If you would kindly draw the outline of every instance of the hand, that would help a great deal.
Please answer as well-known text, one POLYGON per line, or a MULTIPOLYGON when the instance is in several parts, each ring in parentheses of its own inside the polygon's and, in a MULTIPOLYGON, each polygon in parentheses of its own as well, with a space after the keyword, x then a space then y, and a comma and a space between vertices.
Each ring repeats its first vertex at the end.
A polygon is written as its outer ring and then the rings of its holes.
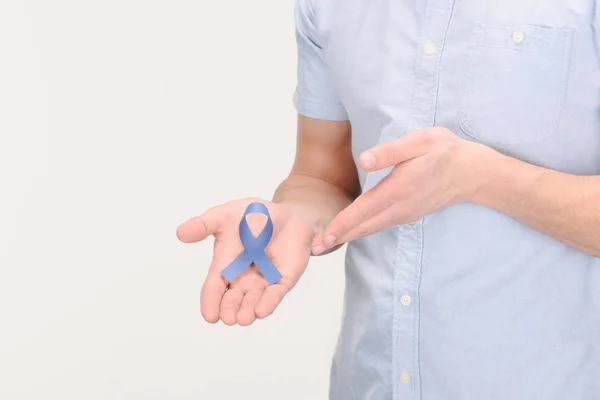
POLYGON ((478 162, 485 157, 485 152, 491 149, 477 143, 461 139, 446 128, 429 128, 411 132, 394 141, 379 145, 361 154, 359 161, 361 168, 369 172, 393 166, 392 172, 370 190, 366 191, 331 221, 321 234, 315 237, 312 244, 315 254, 339 245, 386 229, 395 225, 415 222, 424 216, 459 202, 471 199, 477 191, 480 182, 478 162))
MULTIPOLYGON (((212 324, 220 319, 227 325, 250 325, 258 318, 265 318, 271 314, 297 282, 305 270, 310 256, 310 244, 316 233, 305 214, 292 206, 254 199, 242 199, 223 204, 210 209, 200 216, 191 219, 180 226, 177 231, 177 236, 182 242, 189 243, 202 241, 211 234, 215 236, 213 258, 201 294, 201 311, 204 318, 212 324), (220 274, 243 250, 238 231, 240 222, 247 205, 253 201, 259 201, 267 206, 274 226, 273 236, 265 251, 283 276, 281 280, 269 286, 257 267, 253 264, 232 281, 228 281, 220 274)), ((255 236, 261 232, 267 217, 259 214, 250 214, 246 217, 250 228, 255 236)))

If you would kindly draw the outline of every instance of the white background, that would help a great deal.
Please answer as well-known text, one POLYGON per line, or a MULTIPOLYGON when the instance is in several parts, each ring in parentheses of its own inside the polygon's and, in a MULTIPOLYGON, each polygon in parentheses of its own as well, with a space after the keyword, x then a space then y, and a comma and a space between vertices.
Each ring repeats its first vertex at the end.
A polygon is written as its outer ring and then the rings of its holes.
POLYGON ((199 314, 199 291, 211 257, 212 239, 197 245, 179 244, 174 235, 177 224, 213 205, 239 197, 256 196, 268 199, 292 166, 295 142, 295 113, 290 99, 295 85, 296 56, 293 23, 293 0, 248 1, 0 0, 0 399, 33 399, 326 399, 330 365, 340 323, 343 288, 343 252, 314 259, 302 280, 272 317, 248 328, 206 324, 199 314))

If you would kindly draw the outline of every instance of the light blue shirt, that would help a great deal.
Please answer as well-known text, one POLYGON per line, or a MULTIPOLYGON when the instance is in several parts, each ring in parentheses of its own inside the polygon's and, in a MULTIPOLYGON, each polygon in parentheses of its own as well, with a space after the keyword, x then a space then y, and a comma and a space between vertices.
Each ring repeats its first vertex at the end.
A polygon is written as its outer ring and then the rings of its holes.
MULTIPOLYGON (((542 234, 508 216, 471 203, 462 203, 428 216, 415 223, 399 226, 348 244, 346 256, 346 293, 342 327, 332 369, 330 399, 340 400, 600 400, 600 260, 542 234)), ((466 140, 478 141, 524 161, 573 174, 600 174, 600 4, 590 0, 297 0, 296 17, 299 57, 298 86, 293 99, 298 112, 312 118, 351 121, 354 156, 379 143, 391 141, 414 129, 442 125, 466 140)), ((370 189, 390 170, 377 173, 358 172, 363 191, 370 189)))

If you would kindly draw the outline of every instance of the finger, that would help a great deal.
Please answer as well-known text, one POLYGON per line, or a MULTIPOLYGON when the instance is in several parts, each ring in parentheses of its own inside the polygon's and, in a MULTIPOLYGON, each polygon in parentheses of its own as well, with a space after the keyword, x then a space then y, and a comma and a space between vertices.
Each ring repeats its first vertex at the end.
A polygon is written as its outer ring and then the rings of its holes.
POLYGON ((322 234, 317 234, 313 239, 311 245, 311 251, 312 255, 318 255, 322 253, 325 249, 324 240, 324 238, 322 234))
POLYGON ((207 278, 201 290, 201 312, 204 318, 207 322, 214 323, 218 322, 221 305, 221 302, 227 286, 224 280, 220 275, 221 274, 211 273, 207 278))
MULTIPOLYGON (((329 224, 324 230, 322 235, 323 239, 323 245, 326 250, 331 248, 342 242, 341 238, 353 229, 367 222, 373 217, 393 204, 395 200, 394 191, 395 193, 395 183, 388 175, 381 180, 376 186, 361 195, 350 205, 338 214, 329 224)), ((313 248, 314 251, 318 250, 313 248)))
POLYGON ((287 287, 286 287, 281 284, 274 284, 266 288, 260 300, 256 306, 255 310, 255 314, 257 318, 262 319, 267 317, 271 315, 284 298, 288 291, 287 287))
POLYGON ((254 289, 246 293, 243 300, 239 311, 236 318, 237 323, 241 326, 247 326, 252 324, 256 320, 255 309, 256 305, 260 300, 263 294, 263 290, 254 289))
POLYGON ((225 219, 226 213, 222 206, 217 206, 208 210, 200 216, 192 218, 179 226, 176 233, 179 240, 185 243, 195 243, 203 240, 208 236, 217 232, 225 219))
MULTIPOLYGON (((326 248, 325 244, 324 243, 324 239, 320 234, 314 238, 311 245, 311 255, 316 256, 320 255, 324 255, 336 250, 336 245, 330 248, 326 248)), ((335 241, 338 243, 344 243, 340 240, 335 241)))
POLYGON ((362 168, 366 171, 374 171, 390 167, 423 155, 427 153, 431 146, 434 137, 432 133, 424 129, 410 132, 396 140, 378 145, 364 152, 359 156, 358 160, 362 168))
POLYGON ((236 320, 236 316, 238 312, 244 296, 243 290, 236 288, 227 290, 224 295, 221 304, 220 314, 220 318, 225 324, 230 326, 235 324, 236 320))
POLYGON ((384 230, 394 225, 394 216, 392 210, 392 204, 389 207, 361 224, 357 225, 345 234, 340 237, 339 242, 343 243, 348 242, 362 238, 384 230))

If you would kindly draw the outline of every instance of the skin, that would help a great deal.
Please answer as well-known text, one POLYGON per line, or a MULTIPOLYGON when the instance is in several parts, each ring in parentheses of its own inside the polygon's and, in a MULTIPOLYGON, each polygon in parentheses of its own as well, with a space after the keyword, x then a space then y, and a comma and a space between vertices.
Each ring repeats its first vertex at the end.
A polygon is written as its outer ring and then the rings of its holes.
MULTIPOLYGON (((289 176, 277 189, 271 202, 258 199, 241 199, 217 206, 181 225, 177 231, 178 238, 185 243, 199 242, 211 235, 215 236, 214 257, 201 293, 201 312, 207 321, 213 323, 221 320, 226 324, 250 325, 258 318, 264 318, 271 314, 297 282, 305 270, 311 255, 327 254, 345 243, 383 230, 399 224, 414 222, 427 215, 457 203, 467 201, 498 210, 545 234, 591 255, 600 257, 600 176, 575 176, 531 165, 499 153, 481 144, 462 139, 447 129, 436 127, 409 132, 397 140, 376 146, 359 155, 359 167, 369 172, 392 167, 391 173, 370 190, 361 194, 356 169, 351 152, 351 129, 348 122, 325 121, 299 116, 295 162, 289 176), (237 231, 240 219, 247 205, 256 200, 267 204, 275 227, 274 235, 266 251, 283 275, 282 280, 270 287, 254 266, 229 283, 219 274, 242 250, 237 231)), ((247 222, 257 235, 265 222, 250 215, 247 222)))
POLYGON ((381 231, 395 225, 413 222, 426 215, 462 201, 467 201, 495 209, 518 220, 536 230, 593 256, 600 257, 600 176, 576 176, 532 165, 504 155, 486 146, 461 139, 445 128, 429 128, 408 133, 399 139, 370 149, 359 156, 359 164, 365 171, 374 171, 393 166, 392 172, 375 187, 358 197, 354 203, 342 211, 313 241, 313 252, 330 249, 340 244, 381 231))
MULTIPOLYGON (((203 242, 209 235, 214 235, 214 255, 201 294, 201 311, 205 320, 211 323, 221 321, 227 325, 248 325, 273 313, 284 297, 295 285, 305 270, 311 254, 311 242, 334 217, 351 204, 360 192, 356 168, 351 154, 350 127, 349 122, 326 121, 299 116, 295 162, 287 179, 278 186, 272 201, 250 198, 237 200, 216 206, 182 224, 177 230, 178 239, 186 243, 203 242), (230 282, 221 276, 220 272, 234 260, 243 249, 239 239, 238 226, 246 207, 251 201, 260 201, 268 207, 274 226, 273 236, 265 251, 283 275, 282 279, 274 285, 268 286, 266 281, 254 265, 230 282)), ((247 218, 248 224, 255 235, 261 231, 265 221, 265 216, 250 214, 247 218)))

